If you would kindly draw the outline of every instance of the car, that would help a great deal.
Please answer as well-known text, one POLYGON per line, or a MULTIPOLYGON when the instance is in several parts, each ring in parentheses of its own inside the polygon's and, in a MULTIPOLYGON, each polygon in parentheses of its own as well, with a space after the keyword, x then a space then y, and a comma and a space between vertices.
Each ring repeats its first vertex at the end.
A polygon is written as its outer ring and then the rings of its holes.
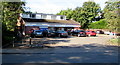
POLYGON ((84 36, 85 37, 86 36, 86 32, 83 30, 76 30, 72 32, 72 35, 80 37, 80 36, 84 36))
POLYGON ((96 33, 99 34, 104 34, 104 31, 100 30, 97 30, 96 33))
POLYGON ((61 31, 56 31, 56 36, 61 37, 68 37, 68 33, 66 31, 60 30, 61 31))
POLYGON ((86 32, 84 30, 80 30, 77 32, 79 32, 77 36, 80 37, 80 36, 85 37, 86 37, 86 32))
POLYGON ((106 35, 110 35, 110 31, 104 31, 105 36, 106 35))
POLYGON ((71 32, 73 36, 77 36, 78 34, 78 30, 75 30, 71 32))
POLYGON ((48 32, 47 36, 50 37, 55 37, 56 36, 56 32, 53 30, 48 30, 48 32))
POLYGON ((96 36, 96 32, 91 30, 87 30, 86 32, 86 36, 96 36))
POLYGON ((67 30, 68 35, 71 35, 71 30, 67 30))
POLYGON ((120 33, 115 33, 116 36, 120 36, 120 33))
POLYGON ((31 36, 32 38, 36 37, 40 37, 41 36, 42 37, 43 36, 42 31, 38 30, 33 30, 33 32, 31 32, 31 36))

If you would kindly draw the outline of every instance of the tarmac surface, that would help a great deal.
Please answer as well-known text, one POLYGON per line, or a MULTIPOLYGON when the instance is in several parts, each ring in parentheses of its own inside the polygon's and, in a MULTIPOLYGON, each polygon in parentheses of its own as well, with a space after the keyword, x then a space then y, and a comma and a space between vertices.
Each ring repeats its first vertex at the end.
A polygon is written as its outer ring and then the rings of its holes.
MULTIPOLYGON (((45 43, 45 46, 51 46, 51 49, 50 47, 38 48, 10 48, 2 49, 2 62, 5 63, 118 63, 119 59, 118 58, 119 51, 118 53, 118 46, 110 45, 107 43, 108 40, 112 38, 112 36, 104 35, 100 35, 96 37, 78 37, 62 38, 42 38, 43 41, 41 42, 45 43), (51 44, 49 43, 53 43, 54 41, 54 44, 51 44)), ((34 40, 36 39, 36 41, 42 40, 40 38, 34 38, 34 40)))

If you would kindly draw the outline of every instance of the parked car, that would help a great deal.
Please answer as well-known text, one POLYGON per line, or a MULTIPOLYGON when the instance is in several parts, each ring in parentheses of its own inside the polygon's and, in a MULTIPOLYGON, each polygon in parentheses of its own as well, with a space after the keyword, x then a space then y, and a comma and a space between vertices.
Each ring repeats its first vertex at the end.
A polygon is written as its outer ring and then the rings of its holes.
POLYGON ((99 34, 104 34, 104 31, 100 30, 97 30, 96 33, 99 34))
POLYGON ((67 30, 68 35, 71 35, 71 30, 67 30))
POLYGON ((33 30, 32 34, 31 32, 31 37, 34 37, 32 38, 40 36, 42 37, 43 36, 42 31, 38 30, 33 30))
POLYGON ((52 30, 48 30, 48 32, 47 36, 50 37, 55 37, 56 36, 56 32, 52 30))
POLYGON ((83 30, 76 30, 72 32, 72 35, 78 36, 78 37, 82 36, 86 36, 86 32, 83 30))
POLYGON ((56 36, 61 37, 68 37, 68 33, 66 31, 60 30, 61 31, 56 31, 56 36))
POLYGON ((47 37, 48 34, 48 30, 41 30, 43 35, 43 37, 47 37))
POLYGON ((86 35, 89 36, 96 36, 96 32, 91 30, 87 30, 89 31, 86 31, 86 35))
POLYGON ((116 36, 120 36, 120 33, 115 33, 116 36))
POLYGON ((109 35, 110 35, 110 31, 104 31, 104 34, 109 35))

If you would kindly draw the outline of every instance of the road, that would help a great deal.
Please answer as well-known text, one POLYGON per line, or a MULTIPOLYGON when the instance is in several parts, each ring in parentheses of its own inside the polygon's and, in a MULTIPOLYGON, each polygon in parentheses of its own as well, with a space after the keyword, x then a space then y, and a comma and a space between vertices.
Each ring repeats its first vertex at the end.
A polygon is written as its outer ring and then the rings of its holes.
MULTIPOLYGON (((46 48, 48 47, 43 48, 39 48, 23 49, 3 49, 2 59, 3 63, 118 63, 118 47, 116 46, 108 45, 107 41, 111 38, 113 37, 106 35, 99 35, 96 37, 77 37, 61 38, 41 38, 42 42, 45 43, 46 46, 50 46, 54 48, 46 48), (52 43, 54 44, 51 44, 52 43)), ((33 41, 34 44, 34 41, 38 41, 40 40, 39 38, 35 38, 31 40, 33 41)))

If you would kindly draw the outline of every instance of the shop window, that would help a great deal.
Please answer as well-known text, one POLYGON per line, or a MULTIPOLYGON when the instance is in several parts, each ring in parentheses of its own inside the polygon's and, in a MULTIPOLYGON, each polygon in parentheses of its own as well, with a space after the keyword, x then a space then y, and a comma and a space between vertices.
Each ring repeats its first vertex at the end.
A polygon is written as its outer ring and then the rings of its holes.
POLYGON ((30 17, 35 18, 36 16, 36 14, 30 14, 30 17))

